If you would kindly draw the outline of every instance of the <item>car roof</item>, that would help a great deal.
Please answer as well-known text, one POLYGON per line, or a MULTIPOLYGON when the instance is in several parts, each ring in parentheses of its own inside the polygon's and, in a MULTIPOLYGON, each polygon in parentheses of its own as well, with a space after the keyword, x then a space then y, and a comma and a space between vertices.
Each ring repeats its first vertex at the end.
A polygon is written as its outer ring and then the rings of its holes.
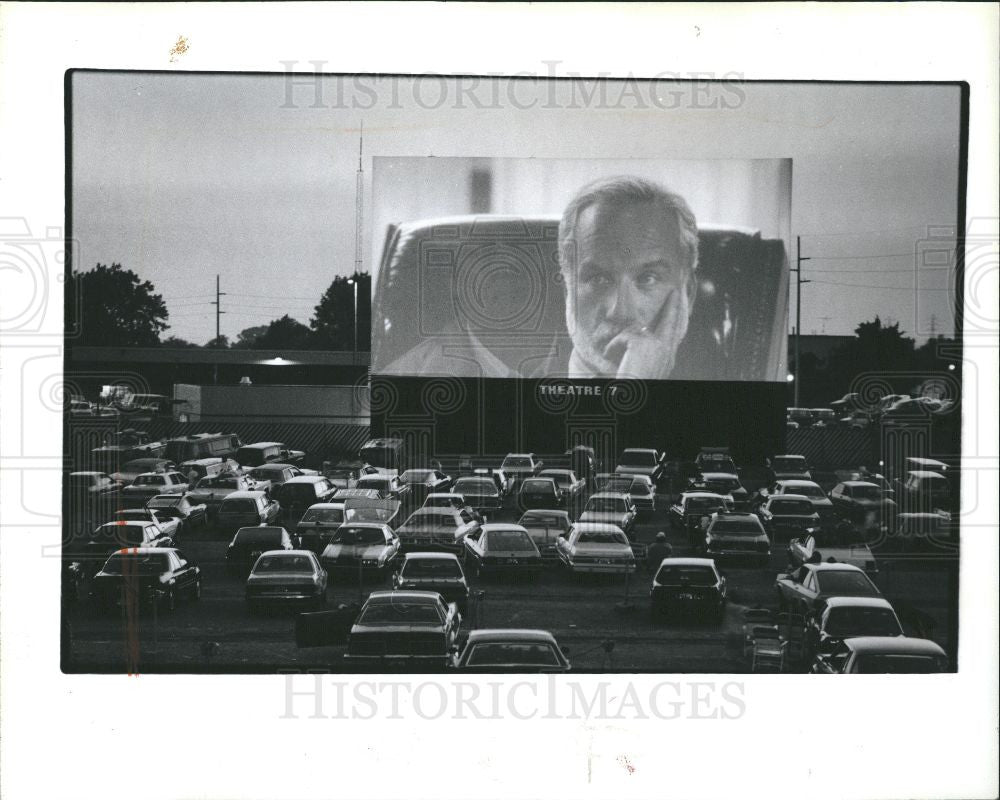
POLYGON ((546 468, 541 471, 539 475, 543 476, 551 474, 572 474, 573 470, 566 468, 546 468))
POLYGON ((135 526, 140 526, 144 528, 149 527, 159 527, 156 523, 151 520, 112 520, 102 524, 99 528, 110 527, 135 526))
POLYGON ((595 499, 599 498, 604 499, 621 499, 629 497, 625 493, 601 491, 602 492, 597 492, 591 495, 590 499, 595 499))
POLYGON ((252 468, 253 471, 263 470, 264 471, 282 471, 291 467, 294 465, 275 462, 268 463, 262 464, 252 468))
POLYGON ((269 556, 286 557, 310 555, 316 555, 310 550, 297 549, 289 550, 272 550, 264 551, 260 556, 269 556))
POLYGON ((523 512, 521 519, 528 517, 553 516, 566 517, 568 519, 569 515, 567 511, 556 509, 530 509, 523 512))
POLYGON ((660 567, 667 566, 706 566, 715 567, 715 563, 714 559, 691 557, 674 557, 670 558, 665 558, 660 562, 660 567))
POLYGON ((535 453, 508 453, 505 458, 515 457, 522 458, 533 458, 535 453))
POLYGON ((911 470, 907 474, 922 478, 927 478, 947 480, 945 476, 937 472, 929 470, 911 470))
POLYGON ((436 498, 456 498, 464 501, 464 496, 462 493, 450 492, 432 492, 427 494, 425 499, 436 498))
POLYGON ((808 568, 819 572, 832 571, 848 571, 864 573, 862 569, 856 566, 842 562, 821 562, 819 563, 808 563, 804 565, 808 568))
POLYGON ((901 654, 946 656, 945 651, 936 643, 930 640, 913 637, 899 636, 889 637, 866 636, 868 637, 854 637, 845 640, 845 644, 856 653, 861 654, 871 653, 876 654, 901 654))
POLYGON ((223 502, 227 502, 231 500, 246 499, 256 499, 260 497, 264 497, 267 494, 261 490, 240 490, 231 493, 226 496, 223 502))
POLYGON ((793 486, 804 486, 812 487, 820 485, 813 480, 800 479, 780 479, 775 483, 784 486, 794 487, 793 486))
POLYGON ((882 488, 876 484, 870 481, 860 480, 848 480, 846 481, 842 481, 842 485, 849 487, 867 486, 871 486, 877 488, 882 488))
POLYGON ((332 502, 326 502, 324 503, 316 503, 309 506, 308 510, 325 510, 329 509, 336 510, 343 510, 344 506, 344 503, 332 502))
POLYGON ((253 526, 244 526, 239 528, 236 533, 237 535, 244 531, 259 531, 263 530, 268 531, 283 531, 287 534, 287 530, 281 526, 267 525, 257 525, 253 526))
POLYGON ((704 498, 717 499, 721 501, 725 498, 717 493, 697 490, 695 491, 686 491, 681 493, 681 498, 704 498))
MULTIPOLYGON (((805 460, 805 456, 801 454, 785 453, 787 454, 778 454, 772 457, 775 458, 798 459, 805 460)), ((811 410, 810 408, 805 410, 811 410)))
POLYGON ((628 447, 630 448, 624 448, 622 452, 623 454, 627 452, 650 452, 654 453, 659 452, 654 448, 628 447))
POLYGON ((129 556, 136 555, 147 555, 172 552, 177 553, 177 548, 151 547, 127 547, 115 551, 112 555, 125 555, 129 556))
POLYGON ((847 607, 868 607, 885 608, 890 610, 894 610, 890 602, 882 597, 831 597, 826 599, 825 603, 828 608, 847 607))
POLYGON ((107 474, 106 473, 99 471, 85 470, 87 471, 75 471, 70 473, 70 476, 75 476, 84 475, 88 476, 101 475, 107 474))
POLYGON ((468 639, 468 644, 491 641, 498 642, 512 642, 523 641, 544 642, 552 644, 556 644, 555 638, 551 632, 538 629, 478 629, 469 632, 468 639))
POLYGON ((453 553, 431 552, 411 552, 404 555, 404 561, 433 560, 447 560, 457 562, 460 560, 453 553))
POLYGON ((367 602, 392 602, 396 600, 415 602, 420 602, 435 603, 442 598, 438 592, 414 590, 377 590, 370 593, 367 602))
POLYGON ((573 524, 574 531, 589 532, 614 532, 623 533, 622 529, 618 526, 611 523, 577 522, 573 524))
POLYGON ((509 530, 514 530, 526 533, 528 532, 523 527, 518 524, 514 523, 500 522, 502 523, 487 523, 480 526, 484 534, 492 531, 509 530))
POLYGON ((273 441, 262 441, 260 442, 255 442, 243 445, 241 449, 258 448, 270 447, 275 446, 283 448, 285 447, 284 443, 273 441))
POLYGON ((788 501, 786 500, 797 501, 801 501, 810 502, 810 498, 804 495, 800 495, 792 493, 784 493, 780 494, 772 495, 768 499, 769 504, 773 500, 788 501))
POLYGON ((296 484, 313 484, 327 479, 319 475, 301 475, 299 476, 295 476, 286 481, 285 480, 285 485, 296 484))
POLYGON ((735 473, 728 472, 708 471, 702 473, 703 480, 710 480, 735 477, 735 473))
POLYGON ((137 477, 157 476, 158 477, 163 475, 167 473, 161 472, 144 472, 138 474, 137 477))
POLYGON ((342 524, 342 527, 349 528, 361 528, 376 529, 384 532, 384 528, 392 528, 384 523, 367 521, 361 522, 356 522, 350 521, 342 524))

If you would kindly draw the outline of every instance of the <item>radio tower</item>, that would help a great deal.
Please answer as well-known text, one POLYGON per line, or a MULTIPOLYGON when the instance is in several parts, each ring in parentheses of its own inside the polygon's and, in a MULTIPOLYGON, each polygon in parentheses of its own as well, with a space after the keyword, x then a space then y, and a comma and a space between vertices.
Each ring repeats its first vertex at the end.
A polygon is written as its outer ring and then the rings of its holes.
POLYGON ((362 270, 362 239, 363 217, 363 191, 364 177, 362 160, 363 148, 363 122, 362 120, 359 141, 359 152, 358 167, 356 175, 356 220, 355 243, 355 262, 354 269, 356 277, 362 270))

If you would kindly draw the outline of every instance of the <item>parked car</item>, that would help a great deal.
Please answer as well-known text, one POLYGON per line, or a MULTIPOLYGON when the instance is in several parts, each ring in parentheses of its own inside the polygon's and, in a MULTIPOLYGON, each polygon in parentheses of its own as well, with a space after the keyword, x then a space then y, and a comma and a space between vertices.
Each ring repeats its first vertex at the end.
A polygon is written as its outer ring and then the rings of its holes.
POLYGON ((749 495, 747 491, 742 485, 738 478, 729 473, 703 472, 693 488, 698 488, 721 495, 728 498, 734 510, 744 510, 749 500, 749 495))
POLYGON ((216 525, 223 530, 228 530, 257 525, 269 525, 278 519, 280 511, 280 505, 263 491, 254 490, 233 492, 224 499, 216 515, 216 525))
POLYGON ((238 529, 228 546, 226 554, 226 565, 230 573, 241 576, 246 575, 264 552, 279 550, 292 551, 295 546, 289 534, 284 528, 276 526, 249 526, 238 529))
POLYGON ((397 499, 403 502, 410 502, 412 498, 412 492, 409 486, 401 483, 398 476, 386 474, 363 475, 357 482, 355 489, 373 489, 379 492, 381 498, 390 498, 397 499))
POLYGON ((296 477, 318 474, 316 470, 306 470, 291 464, 283 463, 271 463, 252 468, 246 474, 263 488, 268 487, 272 489, 296 477))
POLYGON ((114 515, 114 521, 130 521, 147 522, 157 525, 160 529, 162 536, 168 537, 176 541, 180 526, 180 520, 166 515, 160 515, 156 510, 143 507, 144 508, 127 508, 116 511, 114 515))
POLYGON ((461 613, 465 614, 468 608, 469 586, 458 557, 451 553, 429 552, 411 552, 404 556, 402 564, 393 577, 393 588, 402 591, 418 590, 436 592, 442 596, 446 602, 455 603, 461 613))
POLYGON ((778 573, 775 584, 779 608, 797 613, 810 613, 829 597, 879 597, 883 595, 862 569, 852 565, 840 563, 807 563, 787 573, 778 573))
POLYGON ((835 527, 804 534, 790 540, 788 547, 789 563, 794 567, 815 561, 844 563, 858 567, 872 577, 879 573, 875 557, 866 539, 866 533, 845 522, 835 527))
POLYGON ((759 518, 755 515, 748 512, 717 512, 712 515, 704 537, 703 547, 706 555, 718 561, 725 559, 752 559, 766 566, 770 564, 771 547, 769 538, 759 518))
POLYGON ((270 490, 270 483, 266 481, 258 481, 248 476, 231 473, 224 473, 217 475, 203 478, 189 491, 188 496, 193 502, 203 504, 207 507, 209 514, 214 515, 217 511, 226 497, 235 492, 241 492, 258 490, 265 491, 270 490))
POLYGON ((355 483, 364 474, 378 474, 378 468, 364 463, 359 460, 341 461, 331 465, 326 461, 321 472, 326 477, 340 490, 354 487, 355 483))
POLYGON ((558 558, 556 544, 558 537, 567 534, 571 526, 571 522, 568 512, 562 510, 544 509, 533 509, 524 512, 517 524, 525 529, 538 548, 544 560, 554 560, 558 558))
POLYGON ((526 478, 536 475, 541 471, 543 464, 533 453, 508 453, 501 463, 501 469, 512 479, 515 486, 526 478))
POLYGON ((112 479, 120 482, 124 485, 132 484, 139 475, 151 473, 175 472, 175 466, 172 461, 160 458, 150 457, 134 459, 125 463, 115 472, 110 475, 112 479))
POLYGON ((556 542, 557 555, 561 563, 575 573, 605 573, 622 574, 635 572, 636 566, 635 558, 627 536, 620 528, 612 524, 578 522, 571 527, 567 534, 558 538, 556 542))
POLYGON ((300 604, 320 608, 326 604, 327 573, 313 552, 306 550, 293 550, 278 549, 263 552, 256 560, 247 578, 245 594, 248 607, 251 613, 266 605, 300 604))
POLYGON ((542 569, 542 560, 540 552, 528 533, 524 528, 518 525, 506 523, 486 523, 475 533, 464 538, 466 564, 475 575, 497 572, 537 574, 542 569))
MULTIPOLYGON (((343 498, 345 522, 371 522, 389 525, 394 528, 400 523, 401 502, 391 498, 366 497, 354 496, 343 498)), ((340 492, 333 499, 340 499, 340 492)))
POLYGON ((585 494, 586 482, 575 474, 572 470, 556 469, 544 469, 539 474, 539 478, 552 478, 562 494, 566 506, 571 507, 581 500, 585 494))
POLYGON ((333 533, 321 556, 321 562, 327 570, 350 570, 356 573, 360 572, 385 573, 396 561, 401 549, 400 539, 388 525, 377 523, 345 523, 333 533))
POLYGON ((700 473, 711 472, 727 474, 738 478, 738 469, 727 447, 703 447, 695 458, 695 465, 700 473))
POLYGON ((797 538, 804 533, 815 533, 819 528, 819 516, 814 510, 809 498, 801 495, 783 494, 770 496, 757 512, 760 519, 771 538, 775 542, 797 538))
POLYGON ((466 520, 456 508, 431 508, 423 507, 414 511, 397 530, 404 551, 429 550, 450 552, 460 554, 464 552, 464 541, 467 536, 473 535, 480 530, 480 523, 475 520, 466 520))
POLYGON ((597 470, 597 463, 595 451, 593 447, 582 445, 577 445, 564 452, 564 455, 568 456, 570 468, 582 479, 589 484, 597 470))
POLYGON ((358 664, 383 665, 386 660, 416 665, 423 663, 433 667, 447 666, 461 625, 462 616, 455 603, 446 603, 440 594, 436 592, 412 591, 377 591, 370 593, 349 633, 346 658, 358 664))
POLYGON ((839 483, 831 490, 829 497, 839 515, 858 525, 866 527, 878 527, 884 520, 894 518, 896 506, 894 501, 886 497, 881 487, 867 480, 851 480, 839 483))
POLYGON ((957 551, 959 544, 959 524, 951 515, 939 513, 900 513, 892 524, 885 546, 891 550, 902 552, 932 552, 938 554, 952 554, 957 551))
POLYGON ((235 460, 244 467, 256 467, 269 463, 297 464, 303 462, 305 455, 304 451, 289 449, 283 442, 256 442, 239 447, 235 455, 235 460))
POLYGON ((433 492, 446 492, 452 485, 452 478, 439 470, 431 469, 408 469, 399 476, 400 483, 409 486, 414 497, 418 502, 422 502, 426 495, 433 492))
POLYGON ((822 674, 919 674, 948 672, 948 658, 943 649, 933 641, 906 636, 872 637, 847 638, 831 655, 820 654, 811 671, 822 674))
POLYGON ((730 507, 722 495, 701 491, 685 491, 678 496, 677 501, 669 508, 669 519, 673 527, 686 531, 690 544, 699 545, 704 541, 704 535, 713 514, 729 511, 730 507))
POLYGON ((727 600, 727 579, 721 575, 714 560, 705 558, 665 558, 653 578, 650 592, 652 617, 656 620, 677 611, 684 615, 691 613, 709 613, 718 622, 722 621, 727 600))
POLYGON ((812 481, 810 468, 804 456, 795 454, 776 455, 768 461, 770 483, 782 480, 795 480, 812 481))
POLYGON ((80 554, 82 559, 103 561, 112 553, 120 549, 130 547, 172 547, 174 543, 173 539, 165 535, 159 525, 153 522, 120 520, 106 523, 97 528, 85 543, 80 554))
POLYGON ((473 470, 473 475, 481 477, 488 477, 492 479, 496 485, 502 499, 516 490, 514 478, 503 469, 498 467, 484 468, 480 467, 473 470))
POLYGON ((158 494, 169 493, 185 493, 189 487, 187 480, 182 474, 175 472, 153 472, 142 474, 136 477, 132 483, 124 487, 121 492, 121 501, 128 506, 143 506, 149 499, 158 494))
POLYGON ((453 492, 461 495, 469 505, 479 513, 486 513, 502 509, 503 498, 494 480, 490 477, 464 476, 455 481, 453 492))
POLYGON ((344 523, 345 508, 343 503, 318 503, 308 508, 301 518, 296 528, 299 547, 321 554, 340 525, 344 523))
POLYGON ((481 523, 483 521, 481 516, 466 499, 464 495, 456 492, 450 492, 446 493, 431 493, 425 498, 422 508, 454 508, 460 512, 466 521, 474 520, 481 523))
POLYGON ((908 513, 924 513, 956 510, 952 487, 947 477, 940 473, 927 470, 913 470, 908 473, 897 494, 902 510, 908 513))
POLYGON ((534 508, 559 508, 565 505, 565 496, 556 481, 550 477, 528 477, 521 482, 518 494, 518 508, 522 511, 534 508))
POLYGON ((578 521, 584 523, 598 523, 614 525, 619 528, 631 539, 633 534, 637 516, 637 511, 630 495, 605 492, 597 492, 589 498, 578 521))
POLYGON ((155 496, 146 502, 146 507, 155 511, 161 516, 177 519, 180 523, 179 530, 185 533, 204 527, 207 523, 207 507, 203 504, 193 503, 188 495, 182 494, 162 494, 155 496))
POLYGON ((123 485, 120 481, 114 480, 104 472, 94 471, 77 471, 69 474, 67 484, 67 490, 72 498, 85 502, 117 496, 123 485))
POLYGON ((654 512, 656 505, 656 488, 651 478, 645 475, 637 475, 625 473, 620 473, 617 480, 611 480, 602 491, 623 493, 630 496, 638 512, 654 512))
POLYGON ((471 632, 460 654, 455 655, 453 665, 458 671, 483 673, 562 673, 570 671, 571 665, 553 635, 549 631, 521 629, 478 629, 471 632))
POLYGON ((227 473, 237 473, 241 467, 236 462, 227 458, 217 457, 187 460, 179 463, 176 470, 189 478, 192 472, 197 475, 197 481, 227 473))
POLYGON ((178 600, 182 598, 197 600, 201 597, 201 572, 199 567, 185 558, 178 549, 167 547, 132 547, 116 551, 107 559, 102 568, 93 578, 91 595, 96 602, 106 605, 128 602, 131 596, 137 604, 158 603, 170 610, 175 608, 178 600))
POLYGON ((642 475, 646 475, 655 483, 659 481, 664 472, 665 456, 659 450, 643 448, 626 448, 619 458, 614 472, 642 475))
POLYGON ((280 506, 280 516, 284 524, 294 530, 301 517, 309 507, 317 503, 328 502, 337 494, 337 490, 327 478, 318 475, 314 476, 297 476, 288 480, 271 490, 271 498, 277 500, 280 506))
POLYGON ((829 408, 815 408, 810 410, 812 414, 814 427, 828 427, 835 426, 838 420, 834 410, 829 408))
POLYGON ((832 501, 818 484, 810 480, 790 479, 782 479, 775 483, 772 490, 775 495, 796 495, 806 497, 812 506, 814 512, 818 515, 821 526, 826 527, 832 526, 836 520, 836 511, 832 501))
POLYGON ((811 658, 820 653, 833 653, 845 639, 863 636, 904 636, 902 626, 892 606, 884 597, 831 597, 807 617, 805 632, 806 656, 811 658))

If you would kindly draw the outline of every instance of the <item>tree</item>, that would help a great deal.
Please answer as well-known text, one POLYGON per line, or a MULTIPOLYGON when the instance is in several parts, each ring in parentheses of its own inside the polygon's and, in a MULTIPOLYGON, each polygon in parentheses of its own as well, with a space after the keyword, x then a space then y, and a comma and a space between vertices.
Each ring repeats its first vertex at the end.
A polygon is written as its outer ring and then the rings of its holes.
POLYGON ((171 336, 161 342, 162 346, 168 348, 197 348, 198 345, 182 338, 174 336, 171 336))
POLYGON ((92 271, 74 273, 67 282, 66 297, 69 330, 79 330, 78 344, 93 346, 154 346, 160 344, 160 333, 168 328, 168 311, 161 295, 157 294, 151 281, 142 281, 132 270, 125 270, 120 263, 113 263, 109 266, 98 263, 92 271))
POLYGON ((371 276, 367 273, 356 273, 350 276, 337 276, 324 293, 315 309, 310 323, 314 336, 314 347, 318 349, 337 350, 351 350, 355 348, 354 300, 355 286, 349 280, 357 280, 357 350, 370 351, 371 303, 371 276))
POLYGON ((217 337, 213 337, 212 339, 205 343, 204 347, 210 349, 227 349, 231 346, 228 337, 222 334, 217 337))
POLYGON ((274 350, 281 349, 309 349, 313 335, 309 327, 286 315, 271 322, 263 333, 254 340, 253 348, 274 350))
POLYGON ((855 385, 857 376, 867 375, 866 380, 875 380, 882 386, 890 386, 894 392, 908 392, 915 363, 914 352, 915 342, 900 330, 898 322, 885 326, 877 316, 873 321, 861 323, 855 330, 856 338, 835 349, 830 355, 828 363, 830 373, 844 392, 862 390, 865 386, 855 385))
POLYGON ((232 343, 232 348, 237 349, 254 349, 257 345, 259 338, 266 333, 269 327, 268 325, 259 325, 246 328, 239 333, 236 342, 232 343))

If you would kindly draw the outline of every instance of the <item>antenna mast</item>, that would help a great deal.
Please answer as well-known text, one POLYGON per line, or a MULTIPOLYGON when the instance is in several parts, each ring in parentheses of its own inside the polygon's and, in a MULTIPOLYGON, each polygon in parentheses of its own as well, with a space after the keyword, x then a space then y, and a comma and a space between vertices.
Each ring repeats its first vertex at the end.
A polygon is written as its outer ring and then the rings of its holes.
POLYGON ((363 194, 364 178, 362 157, 363 153, 363 120, 359 138, 359 150, 358 167, 356 175, 356 220, 355 243, 355 258, 354 271, 356 275, 361 273, 363 264, 362 253, 363 207, 363 194))

